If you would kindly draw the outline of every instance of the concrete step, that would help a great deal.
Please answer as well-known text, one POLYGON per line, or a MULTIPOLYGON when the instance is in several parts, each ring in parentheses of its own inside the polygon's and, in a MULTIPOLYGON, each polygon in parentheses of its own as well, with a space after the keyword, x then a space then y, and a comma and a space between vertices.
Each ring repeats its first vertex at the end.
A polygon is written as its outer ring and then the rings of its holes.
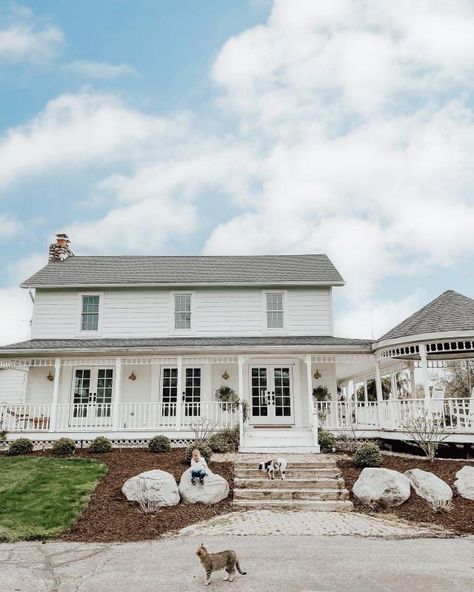
POLYGON ((273 509, 290 510, 313 511, 329 511, 350 512, 353 508, 352 502, 345 500, 331 500, 327 501, 319 500, 256 500, 236 499, 234 503, 237 507, 253 509, 273 509))
MULTIPOLYGON (((331 478, 336 478, 340 476, 340 470, 336 468, 322 468, 320 469, 311 469, 307 470, 301 469, 287 469, 285 476, 288 479, 308 479, 331 478)), ((235 468, 235 476, 241 478, 267 479, 266 474, 256 468, 235 468)), ((278 472, 276 477, 279 478, 278 472)))
POLYGON ((235 488, 250 489, 293 489, 297 490, 304 489, 316 490, 323 489, 332 489, 339 490, 344 487, 344 480, 335 478, 299 479, 294 479, 286 478, 285 480, 277 479, 273 480, 254 478, 247 478, 235 477, 234 482, 235 488))
MULTIPOLYGON (((335 460, 322 458, 318 459, 318 455, 315 455, 315 460, 305 462, 301 461, 294 461, 286 457, 285 457, 288 463, 287 471, 296 469, 299 470, 332 469, 338 468, 337 467, 335 460)), ((256 457, 255 459, 249 460, 237 460, 234 464, 235 469, 258 469, 258 465, 265 460, 270 460, 270 458, 262 458, 256 457)))
POLYGON ((259 444, 249 444, 243 447, 239 448, 239 452, 244 453, 254 453, 278 455, 283 456, 289 453, 300 453, 305 454, 312 453, 316 453, 315 445, 307 445, 295 446, 291 445, 285 446, 283 450, 281 443, 277 446, 266 445, 259 442, 259 444))
POLYGON ((239 500, 243 499, 250 500, 269 500, 273 501, 288 500, 306 500, 310 501, 345 500, 349 499, 349 492, 345 489, 319 489, 317 490, 303 489, 234 489, 234 500, 239 500))

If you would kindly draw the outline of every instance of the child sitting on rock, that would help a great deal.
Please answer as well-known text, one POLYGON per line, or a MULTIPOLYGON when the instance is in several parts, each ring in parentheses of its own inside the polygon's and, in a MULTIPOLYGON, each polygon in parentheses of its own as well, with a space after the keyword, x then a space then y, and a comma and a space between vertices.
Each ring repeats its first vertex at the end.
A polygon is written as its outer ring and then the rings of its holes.
POLYGON ((202 486, 204 483, 204 479, 207 475, 208 467, 205 459, 197 448, 192 451, 191 466, 191 481, 194 486, 196 483, 196 478, 198 478, 202 486))

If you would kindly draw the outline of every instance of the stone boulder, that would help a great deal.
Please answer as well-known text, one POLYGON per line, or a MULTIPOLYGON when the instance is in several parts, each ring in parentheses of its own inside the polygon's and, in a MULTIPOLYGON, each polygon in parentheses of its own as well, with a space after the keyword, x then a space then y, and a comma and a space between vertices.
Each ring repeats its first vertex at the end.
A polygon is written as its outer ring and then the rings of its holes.
POLYGON ((406 471, 404 474, 409 480, 417 495, 430 502, 446 502, 452 499, 453 493, 449 485, 434 474, 417 468, 406 471))
POLYGON ((191 467, 182 474, 179 486, 179 492, 184 503, 192 504, 201 502, 207 505, 217 503, 226 498, 229 494, 230 489, 227 481, 223 477, 208 470, 208 474, 205 478, 202 486, 197 479, 195 486, 191 481, 191 467))
POLYGON ((456 479, 454 484, 460 496, 470 500, 474 500, 474 466, 470 466, 466 465, 456 473, 456 479))
POLYGON ((151 502, 161 507, 167 507, 177 505, 180 500, 178 488, 174 476, 168 472, 157 469, 144 472, 131 478, 126 481, 122 488, 122 492, 129 501, 142 501, 151 502))
POLYGON ((411 491, 410 486, 410 481, 403 474, 393 470, 382 468, 364 468, 353 487, 353 492, 356 497, 365 504, 371 506, 383 505, 384 506, 397 506, 403 504, 410 496, 411 491))

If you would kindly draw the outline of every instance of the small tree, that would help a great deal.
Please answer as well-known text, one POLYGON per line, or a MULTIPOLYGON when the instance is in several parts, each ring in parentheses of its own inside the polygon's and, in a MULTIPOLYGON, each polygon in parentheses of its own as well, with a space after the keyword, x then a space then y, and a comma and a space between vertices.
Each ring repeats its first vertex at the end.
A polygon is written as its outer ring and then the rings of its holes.
POLYGON ((432 417, 430 413, 426 411, 422 415, 409 418, 402 427, 403 430, 410 440, 408 443, 418 447, 424 452, 427 458, 432 462, 434 461, 439 444, 441 442, 449 436, 450 432, 443 428, 438 418, 432 417))

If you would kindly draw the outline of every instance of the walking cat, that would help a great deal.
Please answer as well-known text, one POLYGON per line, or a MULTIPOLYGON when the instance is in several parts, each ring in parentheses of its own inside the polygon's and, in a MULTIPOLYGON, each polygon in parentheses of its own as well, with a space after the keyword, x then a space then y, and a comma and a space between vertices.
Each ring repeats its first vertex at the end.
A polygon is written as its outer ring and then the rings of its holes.
POLYGON ((206 581, 204 585, 209 585, 211 580, 211 576, 214 571, 225 569, 226 575, 223 579, 230 582, 234 580, 236 568, 241 575, 246 575, 246 572, 242 571, 235 551, 229 550, 210 554, 202 543, 196 553, 200 560, 206 572, 206 581))

